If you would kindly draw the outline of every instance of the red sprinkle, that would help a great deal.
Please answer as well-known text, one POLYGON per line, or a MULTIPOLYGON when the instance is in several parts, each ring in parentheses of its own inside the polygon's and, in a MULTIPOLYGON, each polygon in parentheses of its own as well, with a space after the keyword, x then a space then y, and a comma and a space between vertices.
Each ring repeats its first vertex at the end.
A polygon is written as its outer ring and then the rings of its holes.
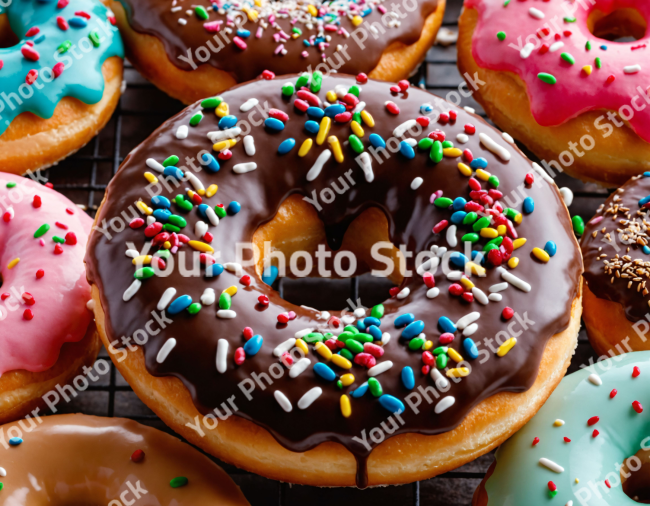
POLYGON ((36 279, 41 279, 44 275, 45 273, 43 269, 38 269, 36 273, 36 279))
POLYGON ((309 107, 309 104, 305 101, 300 99, 296 99, 295 101, 294 99, 294 107, 301 111, 302 112, 306 112, 309 107))
POLYGON ((445 113, 441 113, 439 117, 439 122, 445 124, 449 122, 450 118, 449 114, 445 113))
POLYGON ((514 311, 512 308, 508 307, 507 307, 503 309, 502 313, 502 317, 506 320, 510 320, 514 315, 514 311))
POLYGON ((4 301, 5 300, 9 298, 11 296, 10 293, 9 293, 6 292, 1 295, 0 294, 0 299, 4 301))
POLYGON ((12 216, 11 212, 10 211, 6 211, 3 215, 3 221, 7 223, 11 220, 12 216))
POLYGON ((367 82, 368 78, 368 76, 364 73, 359 73, 356 77, 356 79, 359 83, 364 84, 367 82))
POLYGON ((289 319, 289 317, 288 313, 282 313, 277 316, 277 321, 282 324, 284 324, 288 323, 289 319))
POLYGON ((567 443, 570 443, 571 441, 571 439, 567 437, 564 437, 564 441, 567 443))
POLYGON ((536 446, 540 441, 539 437, 535 437, 533 441, 532 446, 536 446))
POLYGON ((269 70, 264 70, 261 75, 262 78, 266 80, 271 80, 275 78, 275 73, 269 70))
POLYGON ((273 118, 277 119, 283 122, 287 122, 289 118, 289 116, 284 112, 273 108, 269 110, 269 116, 273 118))
POLYGON ((229 149, 225 149, 218 154, 218 158, 221 160, 228 160, 232 157, 232 153, 229 149))
POLYGON ((427 365, 423 365, 421 369, 422 374, 426 376, 427 375, 428 375, 431 369, 431 366, 427 365))
POLYGON ((529 186, 531 186, 534 182, 534 176, 532 173, 528 173, 525 177, 525 184, 529 186))
POLYGON ((440 130, 433 130, 435 131, 429 133, 428 136, 430 138, 437 141, 444 142, 446 138, 446 133, 440 130))
POLYGON ((467 161, 471 163, 472 162, 474 158, 472 152, 468 149, 467 149, 463 151, 463 153, 464 157, 468 160, 467 161))
POLYGON ((435 287, 435 279, 432 273, 428 272, 425 272, 423 276, 423 280, 427 288, 431 288, 435 287))
POLYGON ((391 297, 395 297, 400 291, 400 288, 398 287, 393 287, 389 289, 389 293, 391 297))
POLYGON ((394 103, 390 101, 387 101, 385 105, 387 110, 392 114, 397 115, 399 114, 400 110, 398 106, 394 103))
POLYGON ((589 419, 587 423, 588 423, 588 426, 592 426, 599 422, 600 418, 598 416, 594 416, 589 419))
POLYGON ((438 234, 436 233, 440 233, 443 230, 448 226, 448 220, 442 220, 433 227, 433 233, 438 234))
POLYGON ((422 360, 425 364, 430 366, 435 364, 436 359, 430 351, 424 351, 422 355, 422 360))
POLYGON ((454 341, 455 337, 455 335, 451 333, 442 333, 439 339, 440 343, 444 345, 449 344, 454 341))
POLYGON ((144 460, 145 454, 141 449, 137 449, 131 456, 131 461, 138 463, 144 460))
POLYGON ((251 279, 249 275, 244 275, 239 280, 241 284, 248 287, 251 283, 251 279))
POLYGON ((638 366, 634 366, 632 376, 633 378, 637 378, 641 373, 641 372, 638 366))
POLYGON ((32 206, 35 208, 40 208, 42 204, 42 200, 40 196, 36 195, 35 195, 33 199, 32 206))
POLYGON ((449 286, 449 292, 454 296, 459 296, 464 293, 464 288, 459 284, 458 283, 454 283, 449 286))
POLYGON ((236 365, 241 365, 245 360, 245 353, 243 347, 240 347, 236 349, 234 356, 234 360, 236 365))
POLYGON ((639 414, 643 412, 643 407, 639 401, 634 401, 632 404, 633 409, 639 414))
POLYGON ((399 86, 395 85, 394 85, 389 88, 389 89, 391 93, 396 94, 400 92, 401 91, 399 86))
POLYGON ((463 292, 461 296, 462 299, 470 303, 474 301, 474 295, 470 292, 463 292))
POLYGON ((545 54, 550 50, 550 46, 548 44, 544 44, 540 47, 539 52, 539 54, 545 54))
POLYGON ((30 85, 31 85, 37 80, 38 76, 38 71, 34 69, 33 69, 28 72, 28 73, 26 77, 26 83, 30 85))
POLYGON ((54 254, 58 255, 63 253, 63 249, 61 245, 62 244, 57 243, 55 246, 54 250, 54 254))
POLYGON ((40 32, 40 29, 37 27, 32 27, 26 32, 25 36, 28 37, 32 37, 36 35, 40 32))
POLYGON ((69 3, 69 0, 58 0, 57 7, 57 8, 62 9, 66 7, 69 3))
POLYGON ((450 110, 449 113, 448 113, 451 120, 454 121, 457 119, 457 112, 453 110, 450 110))
POLYGON ((40 54, 34 49, 30 46, 26 45, 21 48, 21 52, 26 59, 32 61, 38 61, 40 58, 40 54))
POLYGON ((402 80, 397 83, 401 91, 407 91, 410 86, 410 84, 408 80, 402 80))
POLYGON ((28 321, 33 319, 34 315, 33 311, 30 309, 26 309, 23 313, 23 318, 28 321))
POLYGON ((610 393, 610 398, 613 399, 617 394, 618 393, 617 389, 613 389, 610 393))
POLYGON ((34 305, 36 301, 35 300, 33 296, 28 292, 24 292, 22 295, 23 300, 25 303, 25 304, 30 306, 34 305))
POLYGON ((203 237, 204 241, 208 243, 210 243, 212 242, 214 238, 211 232, 206 232, 203 237))
POLYGON ((69 29, 69 25, 68 23, 63 17, 59 16, 56 18, 57 24, 58 26, 61 30, 66 31, 69 29))
POLYGON ((268 306, 269 302, 269 300, 268 296, 264 295, 260 295, 258 298, 259 305, 260 304, 266 306, 268 306))
POLYGON ((254 333, 252 328, 248 327, 245 327, 243 330, 243 335, 246 340, 248 340, 253 337, 254 333))
POLYGON ((595 438, 600 434, 598 430, 596 428, 592 433, 592 437, 595 438))
POLYGON ((71 215, 75 214, 74 213, 74 210, 70 208, 66 208, 66 212, 71 215))
POLYGON ((549 480, 548 485, 549 490, 553 492, 557 490, 557 487, 553 481, 550 481, 549 480))
POLYGON ((606 84, 610 84, 614 82, 616 78, 614 75, 611 75, 607 78, 606 83, 606 84))
POLYGON ((472 135, 475 134, 476 130, 476 128, 474 125, 470 124, 466 124, 464 127, 465 133, 472 135))
POLYGON ((606 479, 605 482, 606 486, 611 489, 611 485, 608 479, 606 479))
MULTIPOLYGON (((233 42, 240 50, 244 50, 248 47, 247 46, 246 42, 238 36, 233 37, 233 42)), ((262 74, 262 78, 266 80, 272 80, 274 76, 269 78, 265 77, 264 76, 264 72, 268 72, 266 71, 265 70, 262 74)))
POLYGON ((421 117, 416 118, 417 123, 423 127, 424 128, 428 127, 430 123, 430 119, 428 117, 424 116, 419 116, 421 117))
MULTIPOLYGON (((284 352, 281 357, 281 360, 286 367, 290 367, 293 363, 293 358, 288 352, 284 352)), ((336 341, 334 340, 327 340, 330 341, 336 341)), ((328 347, 330 346, 329 344, 328 347)))

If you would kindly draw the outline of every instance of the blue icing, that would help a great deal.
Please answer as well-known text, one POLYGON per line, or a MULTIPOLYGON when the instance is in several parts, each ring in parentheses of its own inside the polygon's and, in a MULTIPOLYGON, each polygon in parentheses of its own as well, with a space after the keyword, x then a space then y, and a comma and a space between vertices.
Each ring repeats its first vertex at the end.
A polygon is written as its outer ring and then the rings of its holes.
POLYGON ((101 100, 104 92, 104 80, 101 70, 103 63, 112 56, 124 57, 124 47, 116 27, 107 20, 110 11, 97 0, 72 0, 66 7, 59 9, 56 0, 46 2, 35 0, 14 0, 8 7, 0 7, 0 14, 6 14, 11 28, 21 42, 17 46, 0 49, 0 59, 4 64, 0 72, 0 136, 4 133, 13 120, 22 113, 31 112, 44 119, 51 119, 60 100, 65 97, 73 97, 87 104, 95 104, 101 100), (41 57, 36 61, 27 60, 20 50, 30 40, 41 57), (67 31, 60 30, 56 21, 57 16, 64 18, 71 25, 67 31), (65 68, 59 77, 53 78, 52 68, 59 63, 63 63, 65 68), (38 71, 38 77, 32 85, 27 84, 26 77, 31 70, 38 71), (67 40, 73 45, 67 52, 60 54, 56 49, 67 40), (99 47, 95 47, 89 36, 95 31, 99 38, 99 47), (27 31, 33 27, 39 28, 40 32, 32 37, 26 37, 27 31), (90 19, 86 20, 74 14, 80 11, 90 14, 90 19), (87 23, 79 23, 79 18, 87 23))

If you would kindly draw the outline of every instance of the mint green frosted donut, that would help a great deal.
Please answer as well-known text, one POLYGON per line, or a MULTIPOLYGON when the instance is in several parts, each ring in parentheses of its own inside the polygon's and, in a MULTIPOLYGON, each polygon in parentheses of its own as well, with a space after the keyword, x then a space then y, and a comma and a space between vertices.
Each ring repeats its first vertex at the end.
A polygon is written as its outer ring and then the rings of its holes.
POLYGON ((115 56, 124 57, 124 51, 121 37, 113 24, 115 21, 112 12, 97 0, 63 0, 1 0, 0 5, 0 15, 6 14, 11 28, 20 41, 16 46, 0 49, 0 136, 4 133, 13 120, 20 114, 28 111, 46 119, 51 118, 57 105, 63 97, 73 97, 87 104, 95 104, 101 100, 104 90, 104 80, 101 69, 106 59, 115 56))
POLYGON ((485 483, 489 506, 532 506, 545 505, 631 506, 639 504, 626 495, 622 489, 619 470, 622 463, 643 449, 650 449, 650 351, 629 354, 606 360, 588 368, 567 376, 534 418, 497 451, 495 472, 485 483), (562 472, 554 472, 540 462, 543 457, 563 468, 562 472), (551 480, 557 487, 557 494, 553 497, 548 485, 551 480), (640 413, 632 407, 635 401, 647 408, 640 413), (642 373, 634 379, 633 370, 636 365, 642 373), (587 422, 593 417, 600 417, 592 426, 587 422), (563 420, 565 425, 555 426, 555 420, 563 420), (609 397, 613 389, 617 390, 615 397, 609 397), (536 436, 540 443, 532 445, 536 436), (564 437, 570 438, 571 442, 565 442, 564 437), (599 432, 594 438, 594 429, 599 432), (606 479, 611 487, 607 488, 606 479))

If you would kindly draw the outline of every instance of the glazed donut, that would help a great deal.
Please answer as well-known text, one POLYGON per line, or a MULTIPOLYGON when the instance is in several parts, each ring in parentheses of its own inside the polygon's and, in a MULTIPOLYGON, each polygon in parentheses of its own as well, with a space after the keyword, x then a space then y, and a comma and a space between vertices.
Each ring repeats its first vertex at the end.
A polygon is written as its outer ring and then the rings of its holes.
POLYGON ((650 295, 646 283, 650 274, 646 271, 650 263, 650 240, 647 234, 647 210, 646 201, 650 201, 650 172, 631 178, 627 183, 613 193, 599 208, 596 215, 585 225, 581 245, 585 266, 584 320, 591 344, 600 355, 612 355, 635 351, 650 350, 646 334, 650 328, 647 321, 650 310, 650 295))
POLYGON ((3 38, 13 33, 17 38, 9 47, 0 46, 0 165, 3 171, 19 174, 49 167, 78 150, 90 141, 107 122, 115 109, 121 94, 123 63, 123 46, 112 13, 97 0, 61 0, 55 1, 18 0, 8 2, 6 7, 0 6, 0 28, 3 38))
POLYGON ((650 92, 646 91, 650 68, 645 63, 645 53, 650 36, 646 32, 650 11, 650 3, 639 0, 600 0, 572 2, 556 0, 540 3, 494 0, 467 0, 459 23, 458 64, 462 74, 473 77, 477 90, 475 96, 492 120, 544 160, 551 174, 564 171, 575 177, 609 186, 619 186, 632 176, 650 168, 650 92), (610 42, 607 38, 634 34, 639 40, 631 42, 610 42))
POLYGON ((222 469, 201 453, 174 437, 160 431, 126 419, 71 414, 44 417, 32 422, 28 430, 12 424, 0 427, 2 434, 21 434, 7 439, 0 478, 3 483, 0 503, 4 506, 91 504, 107 504, 111 506, 135 503, 145 505, 202 505, 249 506, 239 488, 222 469))
POLYGON ((89 285, 86 280, 83 259, 86 241, 93 221, 64 196, 47 187, 21 177, 0 173, 0 261, 2 280, 0 292, 0 422, 4 423, 18 418, 43 405, 43 396, 58 385, 66 385, 87 366, 92 366, 101 345, 98 338, 91 311, 86 307, 91 298, 89 285))
POLYGON ((644 406, 650 402, 644 377, 650 374, 650 352, 636 352, 622 357, 606 360, 567 376, 534 418, 497 451, 496 460, 474 495, 473 506, 524 504, 533 506, 550 504, 567 505, 629 506, 650 501, 648 486, 650 467, 648 456, 650 449, 644 406))
MULTIPOLYGON (((94 232, 85 257, 99 331, 118 368, 137 393, 170 427, 215 456, 251 471, 283 481, 324 486, 360 486, 411 482, 450 470, 496 447, 533 415, 563 376, 575 346, 581 311, 580 290, 581 258, 564 203, 555 185, 542 177, 526 158, 480 118, 414 87, 391 93, 392 84, 371 80, 362 86, 351 76, 324 77, 322 83, 309 82, 305 75, 250 82, 187 109, 169 121, 129 155, 108 188, 96 220, 103 229, 117 217, 133 220, 130 227, 115 226, 110 238, 94 232), (315 259, 321 250, 331 255, 327 270, 340 261, 339 277, 353 274, 340 255, 357 259, 357 274, 372 269, 398 283, 384 304, 353 312, 321 312, 286 302, 270 286, 274 276, 271 252, 296 261, 295 277, 312 274, 295 253, 315 259), (238 244, 253 243, 260 253, 254 258, 237 254, 238 244), (248 108, 256 102, 270 108, 264 122, 248 108), (193 274, 187 272, 192 249, 204 264, 193 274), (246 396, 253 375, 270 380, 246 396), (225 102, 233 114, 220 119, 213 111, 225 102), (402 257, 409 272, 385 268, 402 257), (411 409, 421 390, 431 399, 411 409), (382 422, 394 436, 382 443, 382 422), (380 257, 371 253, 376 244, 385 249, 380 257), (401 421, 386 421, 401 410, 401 421), (399 252, 398 245, 406 247, 414 256, 399 252), (523 193, 528 214, 521 215, 523 193), (436 114, 431 101, 443 108, 436 114), (528 327, 523 339, 519 325, 528 327), (513 207, 503 208, 506 196, 513 207)), ((313 275, 329 276, 314 266, 313 275)))
POLYGON ((318 0, 261 0, 254 2, 227 2, 216 0, 198 5, 180 0, 152 0, 146 1, 114 0, 112 5, 125 41, 128 58, 141 73, 163 91, 187 104, 221 92, 237 84, 257 78, 264 70, 269 75, 314 70, 321 72, 366 73, 372 78, 393 81, 407 78, 418 66, 434 42, 443 19, 446 0, 408 0, 388 6, 381 0, 370 0, 361 4, 348 0, 325 2, 318 0))

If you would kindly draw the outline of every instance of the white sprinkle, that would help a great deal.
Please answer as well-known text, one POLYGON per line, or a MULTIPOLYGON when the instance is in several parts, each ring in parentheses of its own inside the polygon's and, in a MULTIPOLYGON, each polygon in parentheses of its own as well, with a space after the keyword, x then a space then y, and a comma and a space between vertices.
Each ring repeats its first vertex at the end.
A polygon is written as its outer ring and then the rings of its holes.
POLYGON ((386 332, 385 331, 382 335, 381 342, 384 346, 388 344, 391 338, 391 337, 390 333, 386 332))
POLYGON ((322 393, 322 389, 319 387, 314 387, 306 393, 301 397, 297 404, 299 409, 303 410, 308 408, 322 393))
POLYGON ((561 195, 564 202, 567 207, 571 206, 574 196, 572 191, 567 187, 564 187, 559 190, 561 195))
POLYGON ((524 281, 502 267, 499 267, 500 273, 503 279, 517 288, 525 292, 530 292, 532 288, 531 285, 524 281))
POLYGON ((535 162, 532 163, 532 168, 545 180, 550 184, 555 184, 555 181, 544 170, 535 162))
POLYGON ((602 380, 598 374, 592 373, 588 378, 589 381, 593 384, 597 386, 601 386, 602 384, 602 380))
POLYGON ((132 283, 125 291, 123 295, 123 301, 127 302, 128 301, 137 293, 140 288, 142 284, 141 280, 137 279, 135 279, 132 283))
POLYGON ((289 338, 289 339, 278 345, 273 351, 273 355, 277 357, 281 357, 284 353, 288 351, 294 346, 296 342, 296 338, 289 338))
POLYGON ((475 114, 476 112, 477 111, 473 108, 469 106, 465 106, 464 109, 467 112, 471 114, 475 114))
POLYGON ((168 287, 163 293, 157 305, 157 310, 162 311, 167 307, 174 297, 177 291, 174 287, 168 287))
POLYGON ((229 262, 224 264, 224 268, 230 272, 234 272, 237 276, 241 276, 242 272, 242 268, 241 264, 234 262, 229 262))
POLYGON ((241 133, 241 127, 233 127, 225 130, 208 132, 207 136, 213 144, 214 143, 223 140, 238 137, 241 133))
POLYGON ((456 138, 459 143, 464 144, 468 142, 469 142, 469 136, 463 133, 459 133, 456 138))
POLYGON ((377 376, 393 367, 393 361, 384 361, 370 368, 367 372, 368 376, 373 377, 377 376))
POLYGON ((251 98, 241 105, 239 109, 243 112, 247 112, 257 105, 259 103, 258 99, 252 98, 251 98))
POLYGON ((637 64, 633 65, 624 67, 624 73, 627 74, 635 74, 641 71, 641 65, 637 64))
POLYGON ((472 289, 472 293, 477 301, 483 305, 487 305, 489 302, 489 300, 487 296, 482 290, 475 286, 472 289))
POLYGON ((156 222, 156 218, 155 217, 150 215, 146 217, 146 224, 149 225, 150 225, 156 222))
POLYGON ((95 303, 94 299, 91 299, 87 301, 86 306, 88 310, 93 311, 95 307, 95 303))
POLYGON ((162 173, 164 172, 164 167, 158 162, 154 159, 149 157, 146 161, 146 165, 150 168, 159 172, 162 173))
POLYGON ((291 378, 295 378, 306 370, 309 366, 311 362, 309 358, 302 358, 293 365, 289 371, 289 375, 291 378))
POLYGON ((200 238, 202 238, 208 230, 208 225, 204 222, 200 220, 196 222, 195 227, 195 235, 200 238))
POLYGON ((400 291, 397 295, 396 297, 401 300, 409 296, 410 292, 410 288, 406 287, 400 291))
POLYGON ((426 294, 427 298, 432 299, 438 296, 440 292, 439 288, 438 287, 434 287, 430 289, 429 289, 426 294))
POLYGON ((255 144, 253 136, 249 135, 246 135, 243 140, 245 151, 247 155, 251 156, 255 155, 256 150, 255 148, 255 144))
POLYGON ((236 312, 233 310, 218 310, 216 314, 217 317, 223 319, 234 319, 236 316, 236 312))
POLYGON ((501 294, 497 293, 491 293, 488 297, 489 300, 493 302, 500 302, 502 299, 503 298, 501 294))
POLYGON ((177 130, 176 135, 177 139, 182 140, 186 139, 188 137, 189 129, 187 125, 181 125, 177 130))
POLYGON ((564 47, 564 43, 561 41, 557 41, 550 46, 549 51, 551 52, 555 52, 563 47, 564 47))
POLYGON ((174 13, 178 12, 182 10, 182 6, 174 6, 176 7, 172 7, 171 12, 174 13))
POLYGON ((358 161, 364 173, 367 182, 372 182, 374 179, 374 174, 372 168, 372 160, 368 152, 365 151, 359 156, 358 161))
POLYGON ((433 367, 430 372, 430 375, 436 386, 440 390, 446 389, 449 385, 448 379, 444 377, 436 367, 433 367))
POLYGON ((443 412, 455 404, 455 398, 452 396, 447 396, 437 403, 434 410, 436 414, 439 414, 443 412))
POLYGON ((354 316, 350 315, 343 315, 341 318, 342 321, 346 324, 353 324, 355 320, 354 316))
POLYGON ((414 148, 418 143, 416 139, 412 138, 408 138, 403 141, 412 147, 414 148))
POLYGON ((233 167, 233 171, 238 174, 242 174, 250 172, 257 169, 257 165, 255 162, 249 162, 245 163, 235 164, 233 167))
POLYGON ((205 189, 204 185, 203 184, 198 178, 196 175, 189 171, 185 172, 185 173, 189 181, 197 192, 205 189))
POLYGON ((206 288, 202 295, 201 294, 200 300, 202 305, 207 306, 211 305, 216 301, 216 297, 215 292, 213 288, 206 288))
POLYGON ((458 241, 456 235, 457 226, 453 224, 448 227, 446 234, 446 239, 449 245, 449 246, 453 248, 457 246, 458 241))
MULTIPOLYGON (((353 113, 360 112, 365 109, 366 105, 366 102, 362 101, 360 101, 355 107, 352 111, 353 113)), ((361 91, 361 89, 359 86, 359 91, 361 91)))
POLYGON ((398 138, 402 137, 405 132, 409 129, 417 124, 417 121, 414 119, 410 119, 401 124, 393 130, 393 135, 398 138))
POLYGON ((7 475, 7 473, 5 469, 1 467, 0 468, 0 477, 6 477, 7 475))
POLYGON ((440 261, 438 256, 428 259, 419 266, 417 270, 418 275, 422 276, 428 272, 434 273, 436 271, 440 261))
POLYGON ((460 280, 463 276, 464 273, 461 271, 452 271, 447 274, 447 279, 454 281, 456 281, 460 280))
POLYGON ((479 312, 475 311, 466 315, 462 317, 456 322, 456 326, 458 330, 464 330, 466 327, 479 319, 481 315, 479 312))
POLYGON ((187 24, 187 20, 184 18, 180 18, 179 17, 178 22, 181 25, 185 25, 187 24))
POLYGON ((307 328, 296 332, 295 334, 295 338, 298 339, 303 337, 307 335, 312 332, 313 332, 313 329, 309 328, 307 328))
POLYGON ((535 47, 533 43, 528 43, 521 49, 520 54, 521 59, 525 59, 529 58, 533 51, 535 47))
POLYGON ((500 145, 495 141, 488 135, 484 133, 480 133, 479 138, 486 148, 498 156, 504 161, 509 161, 511 158, 511 153, 504 147, 500 145))
POLYGON ((502 137, 505 141, 509 143, 514 144, 515 142, 514 138, 509 134, 506 132, 502 132, 502 137))
POLYGON ((219 218, 214 210, 211 206, 208 206, 206 210, 206 215, 208 219, 213 226, 217 226, 219 223, 219 218))
POLYGON ((538 9, 531 7, 529 10, 530 15, 535 18, 538 19, 544 19, 545 16, 543 12, 538 9))
POLYGON ((423 178, 419 177, 415 177, 417 178, 414 178, 410 185, 412 190, 416 190, 421 186, 423 182, 423 178))
POLYGON ((223 374, 227 369, 227 355, 229 344, 226 339, 219 339, 218 342, 216 360, 216 367, 218 372, 223 374))
POLYGON ((445 247, 437 247, 436 254, 438 257, 442 258, 447 251, 447 248, 445 247))
POLYGON ((569 500, 566 504, 565 506, 573 506, 573 504, 574 504, 572 500, 569 500))
POLYGON ((548 459, 544 458, 540 458, 539 463, 554 472, 560 474, 564 472, 564 468, 559 465, 556 463, 548 459))
POLYGON ((348 87, 344 85, 340 84, 335 86, 334 90, 336 94, 339 99, 343 98, 347 93, 348 91, 348 87))
POLYGON ((292 405, 291 403, 284 393, 283 393, 279 390, 274 391, 274 396, 276 400, 283 410, 288 413, 292 411, 292 405))
POLYGON ((160 364, 164 362, 177 343, 175 338, 169 338, 164 344, 158 353, 156 357, 156 361, 160 364))
POLYGON ((322 170, 324 164, 328 161, 331 156, 331 152, 329 149, 325 149, 318 157, 313 165, 308 172, 306 177, 307 181, 312 181, 316 179, 322 170))
POLYGON ((462 333, 464 337, 468 337, 474 334, 478 331, 478 324, 474 323, 472 323, 464 329, 462 333))
POLYGON ((361 318, 365 317, 366 313, 366 312, 365 308, 361 307, 357 308, 356 308, 353 313, 357 318, 361 318))

